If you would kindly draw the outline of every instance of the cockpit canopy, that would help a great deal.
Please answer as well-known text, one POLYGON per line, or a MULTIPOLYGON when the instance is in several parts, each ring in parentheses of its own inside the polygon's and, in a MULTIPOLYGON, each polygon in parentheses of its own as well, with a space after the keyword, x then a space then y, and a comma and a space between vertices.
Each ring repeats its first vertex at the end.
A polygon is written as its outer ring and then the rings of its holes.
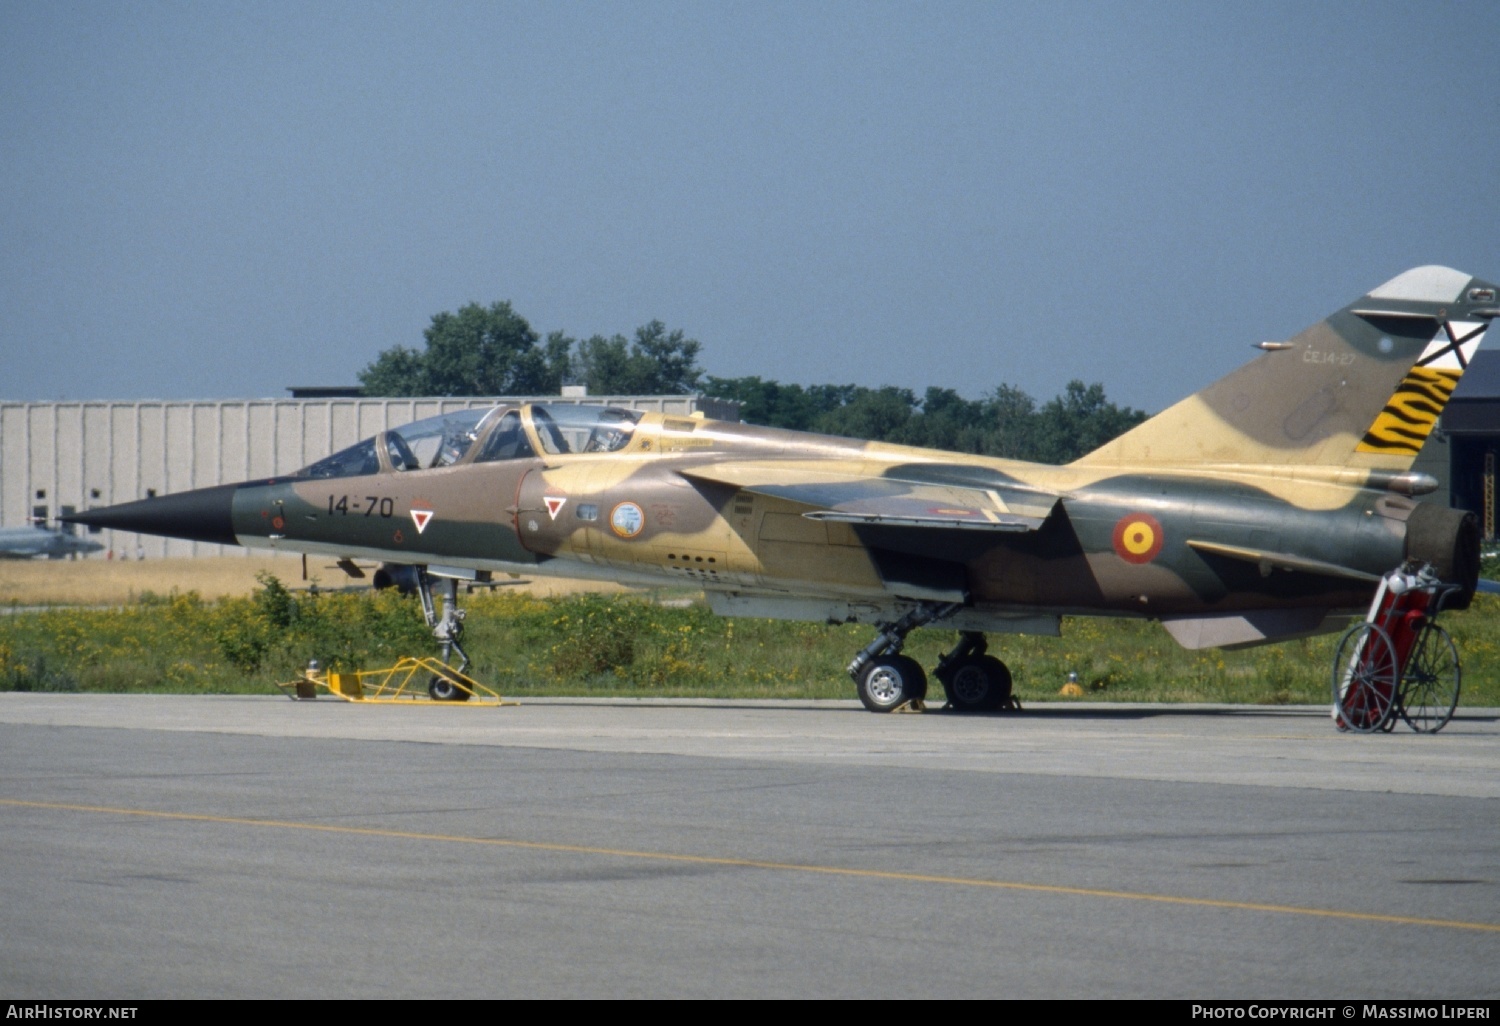
POLYGON ((498 407, 457 411, 428 418, 373 436, 297 471, 295 478, 340 478, 443 467, 463 463, 480 463, 535 457, 539 451, 548 455, 619 452, 627 448, 642 413, 618 407, 528 404, 521 407, 498 407))

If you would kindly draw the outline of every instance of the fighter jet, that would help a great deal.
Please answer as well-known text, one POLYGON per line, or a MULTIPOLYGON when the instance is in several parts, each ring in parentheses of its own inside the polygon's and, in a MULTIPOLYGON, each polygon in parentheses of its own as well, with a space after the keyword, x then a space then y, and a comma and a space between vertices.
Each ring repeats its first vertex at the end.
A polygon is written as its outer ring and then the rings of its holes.
POLYGON ((49 529, 39 524, 28 526, 0 529, 0 559, 28 559, 44 556, 51 559, 61 559, 69 555, 90 553, 102 550, 103 546, 96 542, 79 537, 68 531, 49 529))
POLYGON ((934 669, 956 710, 992 709, 1009 699, 1011 672, 986 649, 988 634, 1056 634, 1065 614, 1156 619, 1185 647, 1244 646, 1336 630, 1367 607, 1383 573, 1418 563, 1459 589, 1454 606, 1467 606, 1478 577, 1479 535, 1473 515, 1417 498, 1438 484, 1410 467, 1499 309, 1495 286, 1449 268, 1429 266, 1406 271, 1287 341, 1261 342, 1254 360, 1072 464, 1050 466, 670 415, 539 403, 446 415, 376 435, 288 476, 219 486, 79 513, 70 519, 100 527, 386 563, 387 580, 413 577, 446 658, 456 649, 463 625, 453 582, 510 571, 701 588, 718 614, 874 625, 877 637, 847 667, 866 708, 885 712, 926 695, 928 675, 901 648, 913 628, 956 629, 959 641, 934 669), (441 586, 442 615, 433 612, 433 584, 441 586))

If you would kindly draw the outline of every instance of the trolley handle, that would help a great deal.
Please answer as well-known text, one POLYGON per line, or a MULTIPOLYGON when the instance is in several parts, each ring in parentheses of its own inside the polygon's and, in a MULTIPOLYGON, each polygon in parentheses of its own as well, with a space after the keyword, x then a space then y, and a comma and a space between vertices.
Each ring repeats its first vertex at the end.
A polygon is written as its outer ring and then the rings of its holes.
POLYGON ((1440 583, 1434 587, 1434 594, 1429 603, 1429 615, 1434 617, 1443 611, 1451 598, 1464 590, 1462 585, 1450 583, 1440 583))

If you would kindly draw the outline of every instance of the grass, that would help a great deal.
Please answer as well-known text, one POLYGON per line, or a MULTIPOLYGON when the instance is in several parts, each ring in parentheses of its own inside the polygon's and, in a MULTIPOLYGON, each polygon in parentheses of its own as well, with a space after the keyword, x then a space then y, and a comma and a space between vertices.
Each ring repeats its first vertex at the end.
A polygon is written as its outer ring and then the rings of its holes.
POLYGON ((293 556, 255 555, 156 560, 106 560, 98 556, 74 560, 0 560, 0 605, 120 605, 137 601, 143 595, 165 595, 175 591, 194 592, 208 599, 250 594, 257 588, 257 573, 272 573, 288 581, 300 577, 300 558, 293 556))
MULTIPOLYGON (((311 657, 332 669, 374 668, 433 648, 416 602, 390 593, 297 593, 264 574, 264 584, 247 594, 207 601, 197 594, 145 595, 111 608, 65 607, 0 615, 0 690, 208 693, 269 693, 275 681, 293 680, 311 657)), ((640 597, 594 594, 544 597, 504 589, 468 597, 466 647, 475 661, 470 674, 508 695, 644 695, 684 697, 849 698, 854 692, 842 668, 874 636, 870 627, 717 618, 702 603, 659 605, 640 597)), ((1022 701, 1054 700, 1070 673, 1076 673, 1085 700, 1281 704, 1326 703, 1335 635, 1234 652, 1181 650, 1156 623, 1068 617, 1061 638, 991 636, 991 649, 1011 666, 1022 701)), ((1464 705, 1500 706, 1496 637, 1500 600, 1480 595, 1471 610, 1443 616, 1464 658, 1464 705)), ((953 631, 929 629, 912 633, 905 651, 929 668, 954 641, 953 631)))
MULTIPOLYGON (((0 560, 0 606, 124 605, 149 596, 195 593, 207 600, 250 595, 257 589, 260 575, 270 573, 291 586, 304 587, 312 584, 331 589, 355 583, 323 557, 308 557, 305 580, 300 556, 247 551, 240 555, 152 560, 108 560, 96 555, 74 560, 0 560)), ((521 589, 534 594, 569 594, 584 590, 619 593, 623 588, 604 582, 580 582, 553 578, 527 582, 521 589)))

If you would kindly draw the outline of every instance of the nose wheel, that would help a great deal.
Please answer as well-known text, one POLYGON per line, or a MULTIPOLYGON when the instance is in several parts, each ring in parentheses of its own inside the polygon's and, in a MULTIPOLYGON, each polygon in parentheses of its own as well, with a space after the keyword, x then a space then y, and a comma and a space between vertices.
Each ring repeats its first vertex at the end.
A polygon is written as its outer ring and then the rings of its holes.
POLYGON ((454 682, 443 677, 434 675, 430 679, 428 685, 429 696, 436 701, 446 701, 463 702, 472 697, 472 693, 460 687, 454 682))

